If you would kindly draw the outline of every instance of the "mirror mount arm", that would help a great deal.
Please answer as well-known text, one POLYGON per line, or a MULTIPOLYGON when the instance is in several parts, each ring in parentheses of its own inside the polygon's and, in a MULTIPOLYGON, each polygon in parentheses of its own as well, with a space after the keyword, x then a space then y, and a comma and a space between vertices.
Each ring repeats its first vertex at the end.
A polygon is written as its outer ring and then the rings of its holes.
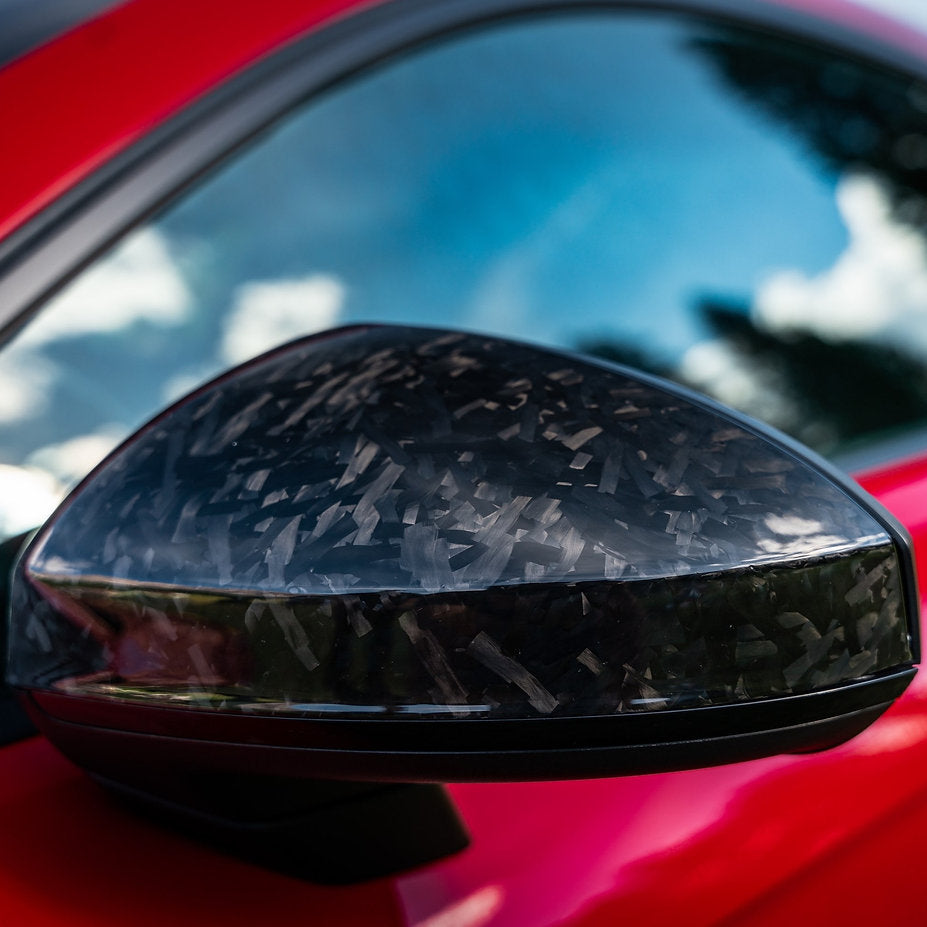
POLYGON ((385 877, 442 859, 468 847, 470 836, 446 787, 436 783, 355 782, 288 778, 257 773, 177 772, 132 769, 119 774, 119 780, 91 771, 92 777, 110 793, 159 824, 166 824, 220 851, 286 875, 322 884, 345 885, 385 877))

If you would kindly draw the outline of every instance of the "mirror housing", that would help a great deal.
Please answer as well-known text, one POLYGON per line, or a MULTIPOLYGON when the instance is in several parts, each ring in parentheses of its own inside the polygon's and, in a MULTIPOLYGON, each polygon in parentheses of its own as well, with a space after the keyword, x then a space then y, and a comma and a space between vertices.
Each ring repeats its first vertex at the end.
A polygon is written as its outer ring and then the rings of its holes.
POLYGON ((392 327, 354 327, 294 342, 228 373, 186 397, 131 437, 74 491, 23 554, 14 578, 9 674, 41 728, 71 757, 110 783, 140 783, 143 769, 393 782, 589 777, 669 770, 826 747, 851 737, 884 711, 909 683, 918 659, 917 602, 910 541, 902 528, 860 489, 784 437, 679 387, 630 370, 584 358, 474 334, 392 327))

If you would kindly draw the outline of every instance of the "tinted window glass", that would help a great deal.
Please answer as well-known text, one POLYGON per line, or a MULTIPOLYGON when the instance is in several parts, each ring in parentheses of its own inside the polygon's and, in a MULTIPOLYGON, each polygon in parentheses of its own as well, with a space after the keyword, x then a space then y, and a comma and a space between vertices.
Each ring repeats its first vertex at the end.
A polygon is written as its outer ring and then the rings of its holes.
POLYGON ((397 321, 474 329, 597 353, 678 379, 765 419, 831 455, 921 422, 927 410, 927 260, 924 242, 927 90, 797 45, 691 19, 588 13, 501 24, 448 39, 363 75, 309 103, 113 251, 54 300, 6 351, 0 362, 0 470, 9 503, 0 519, 8 533, 36 524, 63 490, 119 439, 173 398, 232 364, 294 336, 358 320, 397 321))

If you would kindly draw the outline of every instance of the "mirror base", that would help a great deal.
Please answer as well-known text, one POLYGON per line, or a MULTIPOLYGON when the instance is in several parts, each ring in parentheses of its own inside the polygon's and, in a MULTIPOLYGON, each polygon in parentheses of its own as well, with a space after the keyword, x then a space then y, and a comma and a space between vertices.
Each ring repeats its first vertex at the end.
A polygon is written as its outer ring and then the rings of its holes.
POLYGON ((114 795, 160 825, 165 824, 216 849, 280 873, 313 882, 334 885, 356 883, 405 871, 459 852, 470 844, 466 828, 445 787, 438 784, 375 783, 302 780, 257 774, 238 775, 192 774, 165 778, 163 770, 154 775, 136 775, 129 781, 116 781, 94 773, 92 777, 114 795))

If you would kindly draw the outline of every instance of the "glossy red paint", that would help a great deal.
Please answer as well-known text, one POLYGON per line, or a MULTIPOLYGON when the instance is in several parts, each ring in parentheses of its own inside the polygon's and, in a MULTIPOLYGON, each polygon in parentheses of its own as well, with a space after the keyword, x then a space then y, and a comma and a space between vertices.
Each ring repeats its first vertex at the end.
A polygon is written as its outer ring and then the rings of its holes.
POLYGON ((18 927, 97 927, 110 924, 143 927, 222 925, 226 927, 253 927, 257 924, 381 924, 387 927, 403 924, 393 887, 387 880, 355 887, 322 889, 267 872, 201 848, 124 811, 56 753, 44 739, 36 738, 0 750, 0 923, 18 927))
POLYGON ((595 927, 624 923, 715 925, 781 924, 800 913, 802 924, 857 924, 865 915, 892 923, 916 916, 921 902, 906 886, 916 885, 920 864, 914 848, 927 823, 927 732, 925 687, 922 681, 882 720, 846 746, 818 755, 772 758, 731 767, 613 781, 458 787, 454 794, 477 833, 503 830, 503 837, 428 872, 398 879, 397 886, 413 925, 461 897, 485 897, 491 886, 498 924, 565 924, 595 927), (870 875, 851 886, 841 874, 849 869, 870 875))
MULTIPOLYGON (((663 775, 597 781, 456 786, 451 789, 473 833, 473 846, 462 854, 405 876, 345 889, 307 885, 222 856, 125 812, 38 737, 0 750, 0 923, 24 927, 135 925, 369 924, 456 927, 646 924, 731 925, 896 923, 920 921, 923 904, 914 892, 920 878, 919 847, 927 830, 927 678, 922 675, 894 708, 868 731, 833 752, 663 775)), ((357 6, 352 0, 265 0, 256 18, 253 5, 205 0, 134 0, 0 71, 5 130, 18 144, 0 145, 0 235, 17 226, 115 153, 228 76, 293 37, 357 6)), ((926 457, 862 476, 862 482, 906 523, 921 554, 921 589, 927 588, 927 461, 926 457)), ((927 57, 927 42, 836 0, 818 0, 802 7, 858 24, 927 57)))
POLYGON ((865 489, 881 501, 907 528, 915 543, 915 549, 920 555, 917 560, 918 582, 922 597, 927 589, 927 455, 917 457, 859 475, 858 480, 865 489))
POLYGON ((233 74, 297 36, 373 0, 272 0, 260 4, 258 17, 254 5, 240 0, 197 0, 134 0, 111 10, 19 60, 0 72, 0 96, 4 101, 4 129, 11 141, 0 146, 0 170, 5 179, 0 191, 0 239, 63 192, 168 117, 233 74))

